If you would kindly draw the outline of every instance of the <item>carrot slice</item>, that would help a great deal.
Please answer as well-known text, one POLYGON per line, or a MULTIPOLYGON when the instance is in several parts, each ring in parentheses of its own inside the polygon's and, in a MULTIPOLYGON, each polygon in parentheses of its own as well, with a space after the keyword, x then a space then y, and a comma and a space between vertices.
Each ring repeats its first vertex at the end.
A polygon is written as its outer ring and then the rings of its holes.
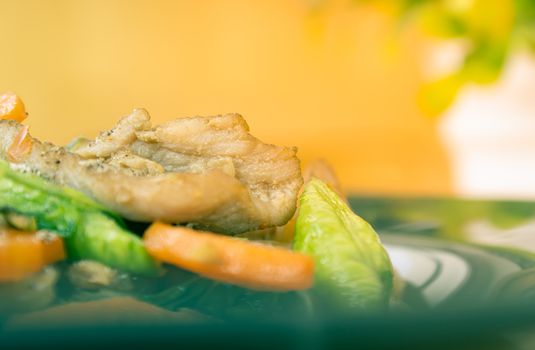
POLYGON ((24 104, 20 98, 16 94, 9 92, 0 95, 0 119, 6 119, 15 120, 21 122, 26 119, 27 115, 24 104))
POLYGON ((0 231, 0 281, 7 282, 11 282, 20 280, 40 270, 47 265, 65 258, 63 242, 58 236, 41 232, 25 232, 9 229, 0 231))
POLYGON ((185 227, 176 227, 156 222, 149 227, 144 236, 145 245, 149 253, 155 258, 162 261, 216 280, 238 285, 253 289, 278 291, 299 290, 310 288, 313 283, 314 261, 310 257, 287 249, 265 245, 230 237, 207 232, 196 231, 185 227))

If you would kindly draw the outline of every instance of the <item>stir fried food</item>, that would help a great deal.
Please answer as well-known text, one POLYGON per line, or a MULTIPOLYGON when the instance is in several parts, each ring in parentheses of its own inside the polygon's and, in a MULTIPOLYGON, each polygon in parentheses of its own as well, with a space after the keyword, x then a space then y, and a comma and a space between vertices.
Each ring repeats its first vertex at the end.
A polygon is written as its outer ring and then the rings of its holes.
POLYGON ((31 137, 28 126, 21 123, 26 117, 24 105, 16 95, 4 94, 0 99, 0 299, 0 310, 25 310, 95 298, 98 294, 133 297, 173 310, 187 308, 212 315, 243 315, 244 309, 286 313, 289 309, 308 310, 316 302, 315 311, 384 309, 388 305, 393 275, 390 260, 373 228, 352 212, 344 198, 333 170, 324 162, 316 162, 306 172, 305 187, 295 149, 266 144, 252 136, 244 119, 238 114, 176 119, 158 126, 152 126, 147 112, 139 108, 93 139, 79 138, 63 148, 31 137), (54 296, 55 284, 62 284, 70 292, 54 296), (22 300, 33 308, 18 308, 8 300, 22 300), (36 282, 46 296, 36 297, 36 282), (17 299, 10 295, 17 290, 17 299), (30 304, 28 298, 39 301, 30 304))
POLYGON ((12 163, 16 169, 37 174, 50 181, 77 189, 130 220, 151 222, 157 220, 175 223, 191 223, 217 231, 235 233, 285 224, 293 214, 298 192, 302 184, 299 162, 296 156, 296 150, 263 143, 249 134, 247 125, 242 117, 236 114, 211 117, 199 117, 179 119, 154 128, 150 127, 150 117, 146 111, 138 109, 120 121, 116 127, 103 133, 94 140, 71 151, 30 137, 25 126, 11 120, 0 121, 0 157, 12 163), (13 158, 13 144, 20 144, 21 134, 31 146, 23 155, 13 158))

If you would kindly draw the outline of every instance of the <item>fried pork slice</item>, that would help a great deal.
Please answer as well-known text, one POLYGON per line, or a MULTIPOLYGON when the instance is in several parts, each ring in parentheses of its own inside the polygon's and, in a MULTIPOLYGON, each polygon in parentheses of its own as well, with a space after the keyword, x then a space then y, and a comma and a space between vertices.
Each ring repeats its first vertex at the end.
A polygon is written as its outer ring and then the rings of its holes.
MULTIPOLYGON (((148 222, 158 220, 175 223, 192 223, 215 231, 236 233, 283 224, 289 220, 295 210, 297 196, 302 180, 296 150, 265 144, 252 136, 244 119, 237 114, 209 117, 197 117, 180 119, 152 128, 148 112, 138 108, 128 116, 120 120, 116 127, 99 135, 96 139, 77 148, 72 152, 60 147, 33 139, 32 151, 24 159, 12 164, 14 168, 35 173, 56 183, 73 187, 91 196, 104 205, 131 220, 148 222)), ((22 125, 12 121, 0 121, 0 156, 8 161, 7 151, 22 129, 22 125)))

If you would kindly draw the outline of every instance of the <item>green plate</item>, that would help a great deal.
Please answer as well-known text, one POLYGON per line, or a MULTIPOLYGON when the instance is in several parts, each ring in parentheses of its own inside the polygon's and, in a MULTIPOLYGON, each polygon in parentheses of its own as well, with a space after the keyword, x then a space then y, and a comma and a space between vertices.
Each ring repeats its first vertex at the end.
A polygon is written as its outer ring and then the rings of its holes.
MULTIPOLYGON (((220 306, 232 300, 235 310, 256 308, 259 313, 240 317, 233 317, 224 322, 215 319, 183 324, 168 323, 88 324, 61 328, 37 327, 0 334, 0 348, 20 346, 46 348, 57 348, 58 343, 84 348, 127 346, 137 348, 190 347, 264 349, 296 348, 309 349, 336 348, 432 349, 469 348, 502 349, 529 348, 530 329, 535 326, 535 214, 535 204, 530 202, 465 200, 436 198, 376 198, 356 196, 351 198, 351 205, 358 214, 372 223, 379 232, 402 283, 399 301, 394 302, 391 312, 322 317, 309 317, 306 298, 295 297, 292 305, 277 303, 276 299, 260 299, 245 295, 236 296, 234 289, 223 286, 210 286, 215 291, 208 296, 197 294, 186 288, 170 291, 163 286, 153 286, 135 296, 169 309, 187 306, 204 310, 220 306), (266 317, 267 311, 277 317, 266 317)), ((189 285, 207 286, 191 275, 189 285)))

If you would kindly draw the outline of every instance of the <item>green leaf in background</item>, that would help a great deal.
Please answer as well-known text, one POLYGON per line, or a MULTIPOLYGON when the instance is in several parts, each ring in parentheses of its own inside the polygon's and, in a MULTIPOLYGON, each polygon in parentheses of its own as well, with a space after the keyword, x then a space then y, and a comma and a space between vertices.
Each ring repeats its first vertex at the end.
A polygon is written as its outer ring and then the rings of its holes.
POLYGON ((458 13, 449 9, 438 2, 428 1, 424 3, 420 2, 415 3, 409 8, 411 12, 410 18, 414 19, 415 24, 420 27, 423 32, 436 37, 447 39, 460 37, 466 34, 468 30, 465 21, 460 17, 458 13))
POLYGON ((514 52, 526 49, 535 52, 535 1, 531 0, 354 0, 359 3, 374 3, 380 5, 389 4, 397 9, 396 14, 400 22, 406 26, 415 25, 424 33, 443 40, 460 39, 468 45, 462 64, 457 71, 427 83, 423 86, 418 97, 419 104, 424 112, 432 116, 438 115, 445 111, 455 100, 463 86, 471 83, 480 84, 494 83, 500 76, 509 58, 514 52))
POLYGON ((456 73, 423 85, 420 89, 418 97, 418 102, 419 106, 427 115, 434 116, 438 115, 443 112, 452 104, 464 82, 463 75, 456 73))
POLYGON ((494 82, 498 79, 506 61, 507 49, 507 43, 502 44, 481 39, 467 55, 463 66, 461 69, 460 73, 463 77, 465 82, 472 82, 480 84, 489 84, 494 82))

